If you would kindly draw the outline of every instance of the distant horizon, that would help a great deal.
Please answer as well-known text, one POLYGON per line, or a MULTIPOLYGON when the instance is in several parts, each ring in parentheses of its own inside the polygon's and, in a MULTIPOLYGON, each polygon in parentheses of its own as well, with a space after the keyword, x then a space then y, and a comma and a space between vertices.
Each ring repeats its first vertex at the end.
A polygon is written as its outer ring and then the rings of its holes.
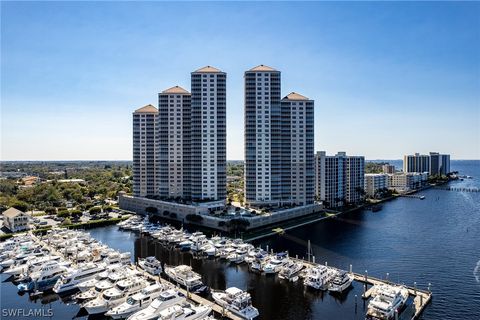
MULTIPOLYGON (((121 160, 123 159, 115 160, 111 160, 101 159, 93 160, 86 159, 82 160, 0 160, 0 163, 5 162, 131 162, 134 160, 121 160)), ((400 158, 396 159, 367 159, 366 157, 365 161, 367 162, 372 161, 402 161, 404 160, 400 158)), ((459 159, 451 158, 451 161, 480 161, 480 159, 459 159)), ((243 159, 227 159, 227 163, 229 161, 246 161, 243 159)))

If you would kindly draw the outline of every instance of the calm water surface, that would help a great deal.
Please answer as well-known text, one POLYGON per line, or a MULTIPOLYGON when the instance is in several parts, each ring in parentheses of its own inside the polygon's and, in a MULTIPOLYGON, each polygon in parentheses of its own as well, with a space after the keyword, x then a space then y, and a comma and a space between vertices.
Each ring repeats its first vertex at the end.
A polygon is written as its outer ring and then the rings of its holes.
MULTIPOLYGON (((288 250, 291 255, 306 256, 307 239, 311 242, 316 261, 347 269, 352 263, 354 271, 384 278, 389 274, 389 279, 411 285, 416 281, 418 287, 426 288, 429 282, 434 295, 432 302, 425 311, 422 319, 480 319, 480 193, 453 192, 431 189, 420 193, 426 196, 425 200, 403 198, 384 204, 383 210, 375 213, 368 211, 354 213, 338 219, 326 221, 291 231, 284 235, 255 243, 276 250, 288 250)), ((260 311, 262 319, 364 319, 366 304, 359 298, 364 288, 358 283, 345 295, 337 297, 324 293, 307 290, 299 283, 289 283, 267 276, 249 273, 246 266, 237 266, 212 260, 193 259, 190 254, 164 248, 149 237, 139 237, 132 233, 119 231, 115 226, 93 229, 89 231, 95 238, 119 250, 134 252, 135 258, 154 254, 168 264, 188 264, 203 275, 204 282, 213 288, 223 289, 230 286, 246 289, 252 294, 253 303, 260 311)), ((51 294, 34 301, 26 295, 18 296, 15 287, 1 275, 1 308, 53 309, 54 319, 70 319, 79 315, 79 306, 51 294)), ((452 161, 452 169, 475 178, 451 183, 451 186, 480 187, 480 161, 452 161)))

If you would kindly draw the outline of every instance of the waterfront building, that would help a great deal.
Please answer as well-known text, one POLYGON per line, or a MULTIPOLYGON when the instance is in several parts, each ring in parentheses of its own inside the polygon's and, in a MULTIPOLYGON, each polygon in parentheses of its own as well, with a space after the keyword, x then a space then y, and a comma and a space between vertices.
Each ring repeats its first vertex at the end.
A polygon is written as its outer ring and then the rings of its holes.
POLYGON ((420 188, 428 184, 428 171, 423 173, 404 173, 388 174, 388 185, 389 189, 395 190, 397 192, 404 192, 420 188))
POLYGON ((319 151, 315 156, 315 192, 317 200, 322 201, 325 207, 334 208, 343 206, 345 204, 346 196, 346 166, 347 164, 345 152, 340 152, 333 156, 327 156, 325 151, 319 151))
POLYGON ((140 197, 150 197, 158 195, 158 172, 159 174, 158 165, 157 130, 158 110, 152 105, 147 105, 133 112, 133 195, 140 197))
POLYGON ((28 230, 32 227, 30 225, 31 216, 15 208, 11 207, 2 213, 3 219, 3 226, 12 232, 16 232, 28 230))
POLYGON ((429 165, 429 171, 430 175, 446 175, 451 172, 450 171, 450 155, 446 154, 440 154, 437 152, 430 152, 429 155, 430 160, 429 165))
POLYGON ((385 163, 382 167, 382 172, 386 174, 394 174, 396 172, 395 167, 394 165, 386 164, 385 163))
POLYGON ((378 193, 388 189, 388 184, 389 178, 387 174, 381 173, 379 174, 365 174, 365 193, 368 197, 373 198, 375 198, 378 194, 378 193))
POLYGON ((211 66, 206 66, 191 73, 191 178, 191 196, 193 200, 208 200, 215 201, 220 200, 225 201, 226 195, 226 73, 218 69, 211 66))
POLYGON ((364 195, 364 182, 365 168, 363 156, 347 156, 345 152, 339 152, 334 156, 327 156, 325 151, 319 151, 315 157, 315 193, 318 200, 323 202, 325 206, 333 208, 342 206, 346 204, 355 204, 363 201, 364 195))
POLYGON ((186 90, 178 86, 175 86, 159 93, 158 110, 158 167, 159 187, 158 194, 160 198, 182 198, 187 199, 191 198, 191 174, 190 169, 191 149, 191 94, 186 90))
POLYGON ((406 155, 404 156, 403 165, 403 171, 404 173, 415 172, 421 173, 430 171, 430 159, 429 155, 422 155, 418 153, 413 154, 415 155, 406 155))
POLYGON ((364 199, 364 186, 365 164, 365 160, 363 156, 347 156, 346 177, 346 181, 347 185, 346 194, 346 199, 349 204, 356 204, 362 202, 364 199))
MULTIPOLYGON (((315 177, 314 160, 314 101, 307 98, 293 91, 281 100, 281 104, 282 132, 290 132, 290 136, 282 134, 282 189, 285 193, 282 197, 282 202, 286 201, 296 205, 305 205, 314 203, 314 181, 315 177)), ((277 135, 274 131, 272 135, 277 135)))
POLYGON ((313 113, 314 101, 294 92, 281 99, 281 77, 279 71, 264 65, 260 65, 245 72, 245 203, 249 206, 279 206, 285 204, 291 204, 304 205, 313 203, 314 193, 314 169, 313 156, 314 152, 313 113))

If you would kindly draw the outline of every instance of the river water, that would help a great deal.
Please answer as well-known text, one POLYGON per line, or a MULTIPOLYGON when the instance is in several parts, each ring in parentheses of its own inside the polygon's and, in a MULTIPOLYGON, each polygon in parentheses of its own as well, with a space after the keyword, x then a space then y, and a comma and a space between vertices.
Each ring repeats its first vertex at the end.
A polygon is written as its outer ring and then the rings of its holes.
MULTIPOLYGON (((348 214, 336 219, 322 221, 312 225, 293 230, 282 236, 277 236, 255 243, 264 247, 268 246, 276 251, 288 250, 291 255, 306 256, 308 239, 311 243, 315 261, 346 269, 352 264, 354 271, 382 278, 387 277, 393 281, 412 285, 416 281, 418 288, 426 288, 430 282, 434 298, 423 314, 422 319, 480 319, 480 193, 457 192, 433 189, 420 192, 426 200, 402 198, 384 204, 380 212, 365 211, 348 214)), ((133 233, 120 231, 113 226, 88 231, 96 238, 116 249, 133 252, 135 257, 154 255, 168 264, 188 264, 201 274, 205 283, 212 288, 221 289, 232 286, 248 290, 252 295, 253 303, 260 311, 260 319, 364 319, 366 305, 360 297, 364 286, 355 282, 352 289, 341 297, 305 289, 301 283, 288 283, 272 277, 250 273, 245 265, 238 266, 213 260, 195 259, 189 254, 167 249, 148 237, 141 237, 133 233)), ((17 295, 16 288, 1 275, 1 302, 2 314, 6 309, 17 308, 32 310, 43 309, 45 317, 49 315, 48 310, 52 310, 52 319, 70 319, 83 314, 78 306, 53 294, 34 300, 25 295, 17 295)), ((452 182, 451 187, 480 187, 480 161, 452 161, 452 169, 475 178, 452 182)), ((406 319, 411 309, 407 308, 402 318, 406 319)))

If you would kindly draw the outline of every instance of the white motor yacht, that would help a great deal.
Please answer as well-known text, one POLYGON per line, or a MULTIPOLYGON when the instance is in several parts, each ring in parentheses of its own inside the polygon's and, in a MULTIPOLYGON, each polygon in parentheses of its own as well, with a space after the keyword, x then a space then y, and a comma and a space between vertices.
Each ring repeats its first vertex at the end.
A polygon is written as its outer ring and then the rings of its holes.
POLYGON ((280 279, 283 279, 288 280, 294 282, 298 280, 298 277, 300 272, 303 268, 304 267, 303 263, 294 261, 292 260, 288 260, 280 269, 278 275, 280 279))
POLYGON ((127 299, 143 289, 148 285, 148 282, 141 278, 134 277, 119 281, 115 287, 110 289, 105 290, 101 295, 96 298, 85 303, 83 306, 89 314, 98 314, 107 312, 108 310, 117 306, 121 304, 127 300, 127 299))
POLYGON ((367 310, 367 319, 372 319, 389 320, 395 318, 395 312, 399 313, 405 304, 408 298, 409 294, 408 289, 402 286, 383 286, 381 289, 377 290, 377 295, 371 300, 369 302, 367 310))
POLYGON ((148 307, 131 315, 127 320, 151 320, 156 319, 160 316, 160 312, 169 307, 178 304, 185 302, 185 296, 177 291, 173 289, 162 291, 156 299, 154 299, 148 307))
POLYGON ((351 286, 351 285, 354 280, 354 278, 352 274, 350 274, 343 270, 341 270, 337 272, 337 273, 330 283, 328 289, 331 292, 336 292, 341 293, 351 286))
POLYGON ((105 265, 103 264, 88 263, 86 264, 79 265, 79 267, 71 270, 60 278, 54 286, 53 291, 58 294, 67 292, 75 290, 78 290, 77 286, 83 281, 89 280, 93 278, 100 272, 105 271, 105 265))
POLYGON ((202 305, 197 307, 195 307, 187 303, 184 304, 171 306, 160 312, 160 317, 159 315, 158 320, 199 320, 204 318, 210 314, 212 310, 211 307, 202 305))
POLYGON ((61 265, 56 261, 51 261, 44 264, 39 271, 32 272, 29 276, 30 279, 27 281, 19 284, 17 287, 20 292, 27 291, 37 290, 38 291, 44 291, 52 289, 57 281, 63 274, 67 272, 67 267, 61 265))
POLYGON ((126 318, 136 312, 145 308, 149 306, 151 302, 159 296, 163 292, 166 287, 160 284, 156 283, 143 289, 138 293, 128 298, 125 302, 120 305, 109 310, 105 315, 110 317, 114 319, 121 319, 126 318))
POLYGON ((258 316, 259 314, 258 310, 252 306, 250 294, 235 287, 231 287, 223 291, 216 291, 212 292, 212 297, 216 303, 230 311, 236 315, 244 319, 252 319, 258 316))
POLYGON ((272 257, 268 263, 264 265, 262 271, 266 274, 274 274, 280 271, 280 268, 288 261, 288 257, 287 253, 279 253, 272 257))
POLYGON ((322 265, 318 265, 307 269, 306 276, 304 280, 304 286, 311 287, 318 290, 327 290, 329 282, 331 278, 331 273, 327 267, 322 265))
POLYGON ((165 272, 169 278, 184 287, 191 292, 198 293, 205 292, 208 288, 202 283, 202 279, 200 275, 192 270, 192 268, 186 265, 178 265, 180 266, 173 267, 169 266, 165 266, 165 272))
POLYGON ((158 260, 153 256, 150 256, 143 259, 139 257, 138 263, 141 269, 145 270, 148 273, 152 275, 157 275, 161 274, 162 271, 161 262, 158 260))

